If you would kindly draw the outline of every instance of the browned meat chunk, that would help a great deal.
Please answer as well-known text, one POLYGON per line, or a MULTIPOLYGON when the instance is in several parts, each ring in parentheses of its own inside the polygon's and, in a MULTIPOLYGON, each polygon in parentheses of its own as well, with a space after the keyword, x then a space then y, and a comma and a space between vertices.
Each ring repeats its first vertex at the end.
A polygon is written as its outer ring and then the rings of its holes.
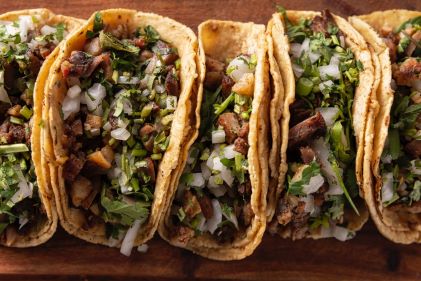
POLYGON ((174 67, 172 70, 168 72, 165 81, 165 88, 167 92, 169 95, 178 96, 179 94, 180 89, 179 88, 179 83, 177 75, 174 69, 174 67))
POLYGON ((301 99, 297 99, 294 103, 290 105, 290 110, 291 114, 290 125, 291 127, 294 126, 299 123, 308 118, 312 115, 312 110, 307 108, 307 105, 305 101, 301 99))
POLYGON ((415 158, 419 158, 421 155, 421 140, 412 140, 412 141, 406 144, 405 147, 405 151, 410 155, 415 158))
POLYGON ((318 137, 326 135, 326 125, 324 120, 319 111, 315 115, 309 118, 296 125, 289 130, 289 140, 288 147, 289 149, 299 147, 300 145, 304 145, 309 143, 318 137))
POLYGON ((85 209, 89 209, 93 201, 100 190, 100 183, 98 179, 97 179, 92 182, 86 178, 82 176, 77 176, 76 180, 71 184, 70 192, 70 196, 72 201, 72 204, 76 207, 81 207, 85 209))
POLYGON ((398 65, 393 65, 392 68, 393 73, 393 77, 398 85, 407 86, 411 87, 414 81, 419 80, 421 80, 421 61, 419 61, 415 58, 407 58, 405 61, 398 65))
MULTIPOLYGON (((150 158, 145 158, 144 161, 145 161, 145 165, 144 167, 140 167, 139 170, 143 175, 147 176, 147 182, 149 182, 154 183, 156 179, 156 175, 154 163, 152 159, 150 158)), ((144 178, 144 181, 146 181, 146 178, 144 178)))
POLYGON ((227 112, 229 113, 224 113, 219 116, 218 121, 218 125, 222 126, 224 129, 226 137, 226 141, 230 144, 234 142, 237 137, 239 131, 241 127, 240 126, 238 118, 236 114, 231 112, 227 112))
POLYGON ((82 169, 86 160, 84 155, 81 152, 78 157, 74 154, 71 154, 69 158, 66 162, 63 169, 63 175, 66 181, 73 182, 78 175, 82 169))
POLYGON ((416 201, 415 203, 414 201, 411 205, 407 205, 406 203, 393 204, 389 206, 388 205, 388 209, 398 212, 405 212, 415 214, 421 214, 421 201, 416 201))
POLYGON ((89 168, 95 168, 100 171, 98 172, 103 172, 106 170, 110 169, 112 166, 112 162, 114 159, 114 153, 111 147, 107 145, 100 150, 92 153, 88 155, 87 160, 88 160, 89 168))
POLYGON ((84 124, 84 129, 85 131, 89 131, 93 136, 97 136, 100 134, 100 130, 102 126, 102 118, 103 117, 92 114, 88 114, 86 118, 86 120, 84 124))
POLYGON ((165 65, 171 65, 175 63, 175 62, 179 57, 175 52, 171 52, 171 53, 166 54, 162 56, 163 62, 164 60, 165 65))
POLYGON ((140 59, 142 62, 147 60, 153 57, 154 56, 153 52, 152 52, 148 50, 143 50, 140 54, 140 59))
POLYGON ((68 76, 81 77, 88 77, 94 72, 97 67, 101 65, 104 69, 105 75, 107 79, 112 76, 112 71, 109 53, 103 53, 99 55, 94 57, 84 52, 80 51, 73 51, 69 59, 61 64, 61 70, 64 77, 67 78, 68 76))
POLYGON ((22 143, 26 141, 26 134, 25 127, 21 125, 19 125, 11 124, 10 129, 9 127, 9 132, 12 136, 12 142, 15 143, 22 143))
POLYGON ((9 134, 9 129, 11 124, 9 121, 5 121, 5 122, 1 124, 0 129, 0 144, 8 144, 12 143, 13 139, 12 138, 12 134, 9 134))
POLYGON ((231 94, 232 88, 233 87, 235 83, 233 79, 230 79, 232 78, 226 75, 223 75, 221 83, 221 90, 224 97, 228 97, 231 94))
POLYGON ((244 138, 238 137, 239 138, 235 139, 234 146, 234 150, 244 155, 246 155, 248 151, 248 144, 246 140, 244 138))
POLYGON ((146 47, 147 43, 144 37, 141 37, 133 39, 133 44, 138 47, 141 48, 142 48, 146 47))
MULTIPOLYGON (((205 78, 204 83, 204 87, 211 90, 216 90, 223 80, 223 73, 219 72, 207 72, 205 78)), ((223 89, 223 86, 222 87, 223 89)))
POLYGON ((293 207, 293 206, 288 200, 286 197, 284 197, 280 199, 279 204, 277 217, 276 217, 279 224, 284 226, 291 222, 293 215, 293 211, 292 213, 293 207))
POLYGON ((12 62, 4 65, 4 86, 5 88, 8 92, 13 91, 17 91, 15 81, 19 74, 19 66, 16 62, 12 62))
POLYGON ((36 76, 41 68, 42 62, 32 51, 28 51, 27 53, 29 64, 28 63, 28 68, 30 71, 32 75, 36 76))
POLYGON ((396 62, 397 58, 397 43, 394 36, 392 36, 394 35, 383 38, 383 40, 389 49, 389 55, 392 63, 396 62))
POLYGON ((310 147, 306 146, 307 147, 300 147, 300 149, 301 159, 302 159, 304 164, 308 164, 314 160, 315 158, 315 153, 310 147))
POLYGON ((204 195, 202 196, 198 196, 197 198, 200 205, 201 211, 206 219, 210 219, 213 215, 213 209, 212 205, 211 200, 208 196, 204 195))
POLYGON ((244 122, 242 125, 240 130, 239 131, 238 136, 242 138, 246 139, 248 138, 249 128, 249 124, 248 122, 244 122))
POLYGON ((21 116, 20 113, 21 107, 22 109, 21 105, 18 104, 8 109, 7 114, 8 114, 15 117, 19 117, 21 116))
POLYGON ((79 119, 75 119, 77 120, 73 121, 71 125, 70 124, 72 134, 75 136, 79 136, 83 135, 83 130, 82 121, 79 119))
POLYGON ((206 59, 206 71, 213 72, 219 72, 223 73, 225 68, 225 64, 217 60, 207 56, 206 59))
POLYGON ((191 219, 202 212, 201 207, 197 198, 191 191, 187 190, 184 194, 183 199, 183 209, 185 213, 187 218, 191 219))
POLYGON ((238 186, 238 192, 242 195, 250 195, 252 190, 251 182, 249 181, 247 181, 243 183, 238 186))
POLYGON ((245 205, 244 205, 242 209, 242 216, 241 216, 243 224, 246 227, 250 225, 254 216, 254 214, 250 203, 249 203, 245 205))
POLYGON ((405 52, 406 56, 411 57, 413 53, 416 49, 417 47, 417 43, 418 45, 420 41, 421 43, 421 31, 419 30, 413 34, 411 38, 411 41, 407 48, 406 47, 405 52))
POLYGON ((157 132, 153 124, 146 124, 140 129, 139 134, 140 136, 143 144, 147 151, 151 152, 153 151, 154 143, 154 137, 156 136, 157 132))
POLYGON ((328 31, 329 23, 332 24, 334 24, 334 22, 333 18, 331 14, 328 10, 323 10, 321 16, 317 16, 313 18, 310 28, 315 32, 320 32, 327 36, 329 35, 328 31))

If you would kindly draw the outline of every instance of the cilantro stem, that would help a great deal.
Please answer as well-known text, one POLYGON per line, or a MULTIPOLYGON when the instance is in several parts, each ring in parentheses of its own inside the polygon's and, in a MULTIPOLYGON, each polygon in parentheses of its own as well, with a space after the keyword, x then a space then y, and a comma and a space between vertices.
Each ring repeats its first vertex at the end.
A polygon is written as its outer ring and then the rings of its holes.
POLYGON ((29 148, 25 145, 27 144, 12 144, 10 145, 0 145, 0 155, 3 154, 17 153, 24 152, 28 152, 29 150, 29 148))
POLYGON ((215 118, 219 116, 235 99, 235 95, 233 92, 220 104, 216 104, 214 105, 215 111, 215 118))

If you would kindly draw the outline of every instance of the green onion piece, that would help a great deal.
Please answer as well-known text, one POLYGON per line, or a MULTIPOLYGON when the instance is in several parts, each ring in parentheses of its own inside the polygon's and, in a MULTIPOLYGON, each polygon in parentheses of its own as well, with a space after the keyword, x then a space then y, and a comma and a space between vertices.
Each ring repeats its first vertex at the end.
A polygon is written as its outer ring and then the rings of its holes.
POLYGON ((162 159, 162 154, 160 153, 155 153, 151 155, 151 159, 155 160, 159 160, 162 159))
POLYGON ((179 59, 177 59, 174 64, 175 64, 175 67, 178 71, 180 69, 181 65, 181 60, 179 59))
POLYGON ((138 148, 136 148, 132 150, 131 155, 135 157, 145 157, 147 155, 147 151, 144 149, 138 148))
POLYGON ((165 126, 169 125, 172 122, 174 118, 174 114, 170 114, 168 115, 167 115, 161 119, 161 123, 165 126))
POLYGON ((133 136, 130 136, 130 137, 126 142, 129 147, 133 147, 136 143, 135 138, 134 140, 133 136))
POLYGON ((135 192, 139 191, 140 188, 139 181, 137 178, 133 177, 132 179, 131 177, 130 184, 131 186, 135 192))
POLYGON ((146 118, 151 114, 153 107, 153 103, 149 103, 147 104, 142 108, 141 112, 141 116, 142 118, 146 118))
POLYGON ((314 85, 312 81, 312 80, 309 79, 304 77, 301 77, 298 81, 296 87, 296 91, 299 96, 306 96, 311 93, 312 90, 314 85))
POLYGON ((100 31, 99 35, 100 45, 103 49, 114 49, 114 50, 126 52, 138 55, 140 50, 139 48, 126 42, 124 42, 118 39, 112 35, 103 31, 100 31))
POLYGON ((239 172, 240 171, 242 170, 242 163, 243 155, 241 154, 236 154, 235 157, 235 171, 239 172))
POLYGON ((235 94, 233 92, 222 102, 224 103, 218 104, 214 104, 215 114, 215 118, 225 111, 226 108, 233 102, 234 102, 235 98, 235 94))
POLYGON ((0 145, 0 155, 2 154, 17 153, 24 152, 28 152, 29 150, 29 149, 26 144, 13 144, 9 145, 0 145))
POLYGON ((399 131, 396 129, 391 129, 389 132, 389 137, 388 135, 389 141, 389 148, 390 154, 393 160, 395 160, 399 158, 400 152, 400 142, 399 131))
POLYGON ((10 122, 16 124, 23 125, 24 123, 25 122, 21 119, 13 116, 10 117, 10 122))
POLYGON ((33 110, 30 109, 26 106, 25 106, 20 110, 20 114, 26 119, 29 120, 33 114, 33 110))

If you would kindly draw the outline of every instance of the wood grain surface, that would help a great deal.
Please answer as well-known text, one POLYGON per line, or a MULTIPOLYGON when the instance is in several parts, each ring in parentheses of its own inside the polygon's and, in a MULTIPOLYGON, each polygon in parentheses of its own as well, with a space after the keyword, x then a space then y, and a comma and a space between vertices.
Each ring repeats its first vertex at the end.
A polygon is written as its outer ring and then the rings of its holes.
MULTIPOLYGON (((157 237, 148 243, 150 249, 145 255, 134 251, 130 258, 121 255, 118 250, 90 244, 69 236, 61 228, 49 242, 37 248, 23 249, 0 248, 0 280, 172 280, 307 280, 311 281, 340 280, 401 280, 410 281, 421 280, 421 245, 400 245, 391 243, 378 233, 372 223, 368 223, 353 240, 343 243, 333 239, 292 241, 280 239, 269 235, 265 236, 262 244, 252 256, 242 261, 226 262, 215 262, 194 255, 184 250, 171 247, 157 237)), ((189 26, 196 32, 198 23, 210 18, 266 23, 274 11, 275 2, 289 9, 316 10, 327 8, 342 16, 365 13, 381 9, 401 8, 421 10, 421 0, 374 0, 356 1, 326 0, 265 1, 261 0, 243 1, 219 0, 187 1, 131 1, 117 0, 111 1, 89 0, 62 1, 58 0, 0 0, 0 13, 20 9, 43 7, 58 13, 84 18, 90 16, 94 10, 121 7, 153 12, 173 18, 189 26)))

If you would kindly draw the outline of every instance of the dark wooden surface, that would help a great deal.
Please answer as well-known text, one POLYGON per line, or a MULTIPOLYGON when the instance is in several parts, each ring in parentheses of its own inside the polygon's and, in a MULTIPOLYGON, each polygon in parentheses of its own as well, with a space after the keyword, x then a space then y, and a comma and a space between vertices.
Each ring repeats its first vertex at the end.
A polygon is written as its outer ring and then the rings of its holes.
MULTIPOLYGON (((345 243, 330 239, 316 241, 306 240, 293 242, 266 235, 262 244, 252 256, 242 261, 226 262, 209 261, 181 249, 171 247, 157 237, 148 243, 150 249, 145 255, 134 251, 130 258, 120 255, 118 250, 86 243, 70 236, 60 229, 51 241, 37 248, 23 249, 0 248, 0 280, 155 280, 230 280, 308 280, 312 281, 331 280, 421 280, 421 245, 399 245, 389 242, 378 233, 372 223, 368 223, 355 239, 345 243)), ((318 10, 328 8, 334 12, 343 16, 393 8, 401 8, 421 10, 421 0, 388 0, 343 1, 339 0, 285 1, 242 1, 220 0, 188 1, 132 1, 116 0, 112 1, 90 0, 63 1, 57 0, 0 0, 0 13, 12 10, 41 7, 49 8, 56 12, 78 17, 87 17, 95 10, 108 8, 123 7, 153 12, 173 18, 188 25, 196 31, 199 23, 209 18, 226 19, 266 23, 274 11, 274 3, 279 3, 290 9, 318 10)))

